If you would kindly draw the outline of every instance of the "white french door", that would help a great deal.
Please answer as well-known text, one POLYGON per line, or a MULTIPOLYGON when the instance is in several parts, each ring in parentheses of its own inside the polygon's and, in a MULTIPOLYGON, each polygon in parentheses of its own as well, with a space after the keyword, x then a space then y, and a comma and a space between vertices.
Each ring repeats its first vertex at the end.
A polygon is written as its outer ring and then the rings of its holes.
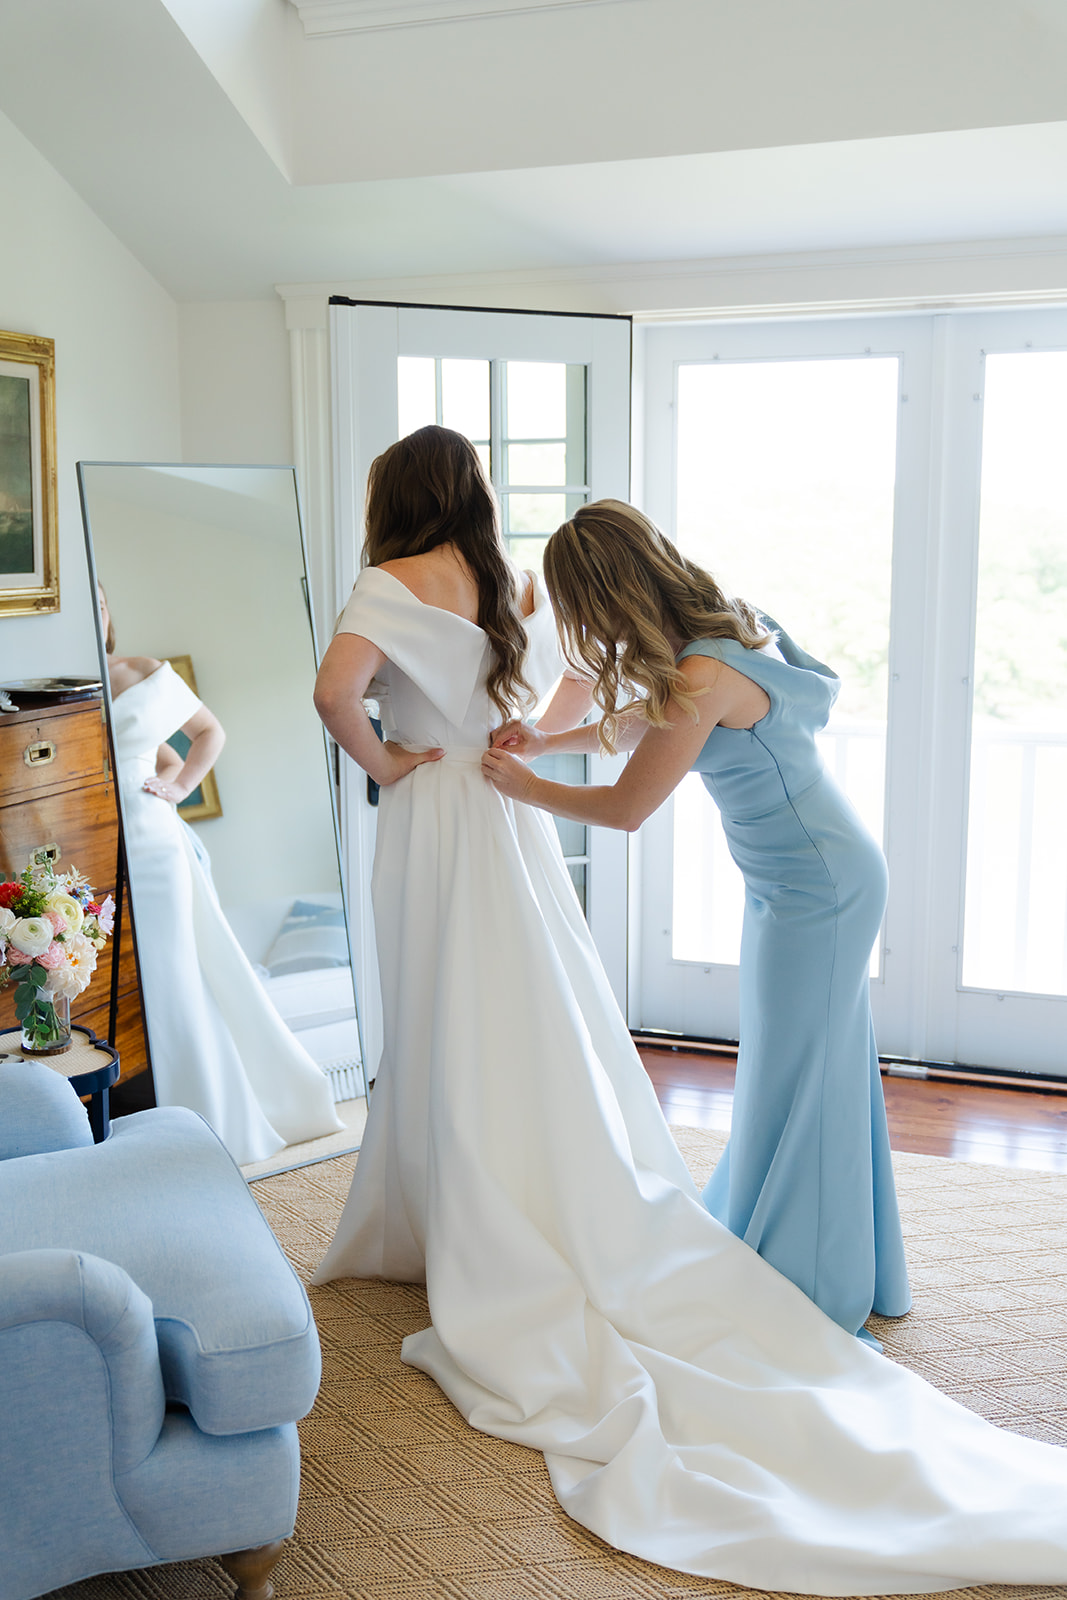
POLYGON ((931 922, 928 1029, 933 1055, 992 1065, 1010 1065, 1067 1077, 1067 509, 1067 311, 959 316, 944 329, 942 469, 936 486, 943 511, 941 556, 936 608, 942 667, 931 690, 942 755, 930 804, 931 922), (952 827, 954 813, 967 819, 964 829, 952 827))
MULTIPOLYGON (((503 526, 512 553, 523 567, 539 569, 546 539, 582 502, 603 497, 629 498, 631 319, 474 310, 393 304, 334 302, 329 311, 333 384, 336 593, 342 604, 359 571, 365 479, 372 460, 405 433, 434 421, 468 435, 481 453, 501 503, 503 526)), ((619 998, 626 990, 626 840, 610 831, 562 824, 562 844, 602 959, 619 998)), ((342 788, 342 824, 365 1056, 373 1064, 381 1052, 381 1024, 369 888, 376 815, 365 784, 348 766, 342 788)), ((559 777, 584 782, 586 760, 580 756, 559 777)))
MULTIPOLYGON (((645 418, 641 504, 682 546, 843 674, 845 688, 822 744, 829 765, 887 850, 891 900, 870 980, 880 1047, 888 1053, 1067 1075, 1067 832, 1061 823, 1067 764, 1067 486, 1062 439, 1067 428, 1067 312, 663 327, 641 329, 635 371, 645 418)), ((714 1037, 736 1037, 740 885, 707 797, 692 778, 643 830, 631 1023, 714 1037)))

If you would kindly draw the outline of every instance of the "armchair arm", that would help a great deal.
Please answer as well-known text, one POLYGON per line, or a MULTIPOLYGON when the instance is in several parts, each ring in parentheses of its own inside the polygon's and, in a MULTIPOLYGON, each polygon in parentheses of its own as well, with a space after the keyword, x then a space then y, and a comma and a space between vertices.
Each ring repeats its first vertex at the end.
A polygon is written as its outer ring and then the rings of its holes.
POLYGON ((164 1401, 150 1302, 122 1269, 95 1256, 62 1249, 39 1249, 0 1256, 0 1551, 0 1600, 26 1600, 90 1574, 150 1564, 158 1558, 130 1516, 115 1482, 118 1474, 140 1464, 151 1453, 164 1423, 164 1401))
POLYGON ((86 1110, 69 1081, 60 1073, 41 1062, 16 1060, 0 1063, 0 1160, 89 1145, 93 1140, 86 1110))
MULTIPOLYGON (((113 1473, 121 1474, 140 1464, 154 1448, 163 1424, 165 1402, 151 1302, 122 1268, 89 1254, 63 1249, 38 1249, 0 1256, 0 1415, 4 1420, 0 1449, 7 1461, 30 1461, 46 1450, 58 1451, 57 1467, 76 1439, 81 1418, 97 1401, 105 1410, 111 1437, 106 1458, 113 1473), (65 1389, 72 1371, 78 1373, 84 1399, 73 1414, 57 1415, 56 1390, 65 1389), (58 1425, 63 1442, 44 1443, 58 1425)), ((70 1466, 83 1461, 82 1451, 74 1451, 70 1466)), ((89 1470, 99 1473, 99 1460, 89 1470)))

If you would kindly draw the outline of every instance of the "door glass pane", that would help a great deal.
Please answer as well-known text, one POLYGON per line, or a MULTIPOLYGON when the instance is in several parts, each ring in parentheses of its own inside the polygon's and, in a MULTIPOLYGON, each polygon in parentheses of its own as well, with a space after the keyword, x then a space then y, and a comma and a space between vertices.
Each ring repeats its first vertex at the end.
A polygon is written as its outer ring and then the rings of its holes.
POLYGON ((505 531, 509 536, 535 533, 550 535, 567 519, 567 497, 562 494, 528 494, 506 493, 501 497, 505 516, 505 531))
POLYGON ((1028 352, 987 356, 983 422, 979 556, 964 941, 962 975, 964 986, 1052 994, 1067 994, 1067 830, 1064 826, 1067 756, 1067 352, 1028 352))
POLYGON ((441 360, 441 424, 464 435, 475 442, 488 442, 490 438, 490 365, 487 360, 447 359, 441 360))
POLYGON ((509 484, 525 487, 548 485, 552 486, 566 484, 566 443, 562 440, 557 443, 527 444, 509 444, 507 452, 507 479, 509 484))
POLYGON ((398 437, 402 438, 422 427, 434 424, 437 420, 436 363, 433 357, 410 357, 400 356, 397 365, 398 389, 398 437))
POLYGON ((506 362, 506 433, 509 438, 527 439, 564 437, 566 433, 567 392, 566 387, 566 364, 560 363, 518 362, 506 362))
POLYGON ((397 365, 398 389, 398 438, 422 427, 436 423, 461 433, 473 441, 488 471, 489 463, 490 421, 490 362, 485 360, 400 356, 397 365))
MULTIPOLYGON (((588 829, 584 824, 557 817, 555 821, 562 850, 583 909, 587 910, 588 848, 588 829)), ((540 757, 531 764, 535 772, 551 781, 573 784, 587 783, 587 757, 579 754, 562 754, 540 757)))
MULTIPOLYGON (((876 838, 882 838, 898 363, 894 356, 858 359, 682 364, 678 370, 677 539, 683 552, 715 574, 727 589, 768 613, 805 649, 832 667, 842 678, 841 693, 827 729, 819 739, 824 759, 876 838)), ((675 796, 673 959, 728 964, 738 960, 743 893, 739 874, 728 855, 716 809, 698 777, 690 774, 675 796)))

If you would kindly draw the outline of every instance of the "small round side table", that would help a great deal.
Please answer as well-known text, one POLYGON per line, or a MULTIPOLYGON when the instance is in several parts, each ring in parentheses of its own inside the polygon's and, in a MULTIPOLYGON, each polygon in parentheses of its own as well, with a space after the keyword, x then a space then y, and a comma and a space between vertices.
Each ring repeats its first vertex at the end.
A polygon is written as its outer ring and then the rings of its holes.
POLYGON ((71 1024, 72 1043, 70 1049, 60 1054, 35 1056, 20 1049, 21 1032, 17 1028, 0 1032, 0 1053, 38 1060, 67 1078, 78 1095, 89 1097, 87 1109, 94 1142, 102 1142, 110 1136, 109 1091, 120 1075, 119 1054, 111 1045, 100 1039, 89 1029, 78 1024, 71 1024))

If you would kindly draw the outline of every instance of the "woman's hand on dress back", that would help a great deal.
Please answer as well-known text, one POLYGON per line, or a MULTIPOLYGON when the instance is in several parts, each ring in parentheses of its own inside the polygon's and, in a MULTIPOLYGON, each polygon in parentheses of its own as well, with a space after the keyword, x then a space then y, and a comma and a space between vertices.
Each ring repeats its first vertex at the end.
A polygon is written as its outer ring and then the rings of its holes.
POLYGON ((381 754, 387 758, 389 765, 387 773, 377 779, 380 785, 389 786, 407 775, 419 765, 440 760, 445 754, 444 748, 435 748, 425 751, 412 751, 393 741, 384 741, 381 746, 381 754))
POLYGON ((483 753, 481 764, 483 774, 505 798, 521 801, 525 800, 536 778, 525 762, 501 749, 490 749, 483 753))
POLYGON ((546 736, 534 725, 518 720, 512 720, 493 732, 490 741, 490 747, 495 750, 503 750, 525 762, 543 754, 546 743, 546 736))

